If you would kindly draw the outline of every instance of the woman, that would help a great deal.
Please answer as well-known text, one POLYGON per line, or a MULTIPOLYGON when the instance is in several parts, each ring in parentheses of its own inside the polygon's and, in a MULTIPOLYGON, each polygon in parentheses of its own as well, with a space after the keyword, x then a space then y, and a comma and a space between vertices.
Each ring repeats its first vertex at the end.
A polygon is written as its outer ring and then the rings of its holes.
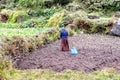
POLYGON ((68 33, 63 27, 60 34, 61 42, 61 50, 64 51, 69 51, 68 36, 68 33))

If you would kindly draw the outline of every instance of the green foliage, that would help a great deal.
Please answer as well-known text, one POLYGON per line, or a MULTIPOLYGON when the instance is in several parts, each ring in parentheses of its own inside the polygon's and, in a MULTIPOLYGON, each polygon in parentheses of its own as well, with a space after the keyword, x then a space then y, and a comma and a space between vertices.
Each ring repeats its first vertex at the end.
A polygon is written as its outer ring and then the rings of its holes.
POLYGON ((70 13, 66 12, 67 15, 64 16, 63 19, 60 24, 60 27, 64 27, 68 25, 68 24, 72 24, 73 22, 74 21, 78 19, 80 20, 81 19, 86 19, 88 17, 86 15, 88 14, 84 11, 79 10, 81 11, 77 11, 70 13))
POLYGON ((110 18, 103 18, 95 20, 90 20, 91 26, 91 32, 95 33, 100 32, 105 33, 105 32, 109 26, 108 26, 110 18))
MULTIPOLYGON (((6 75, 4 71, 5 70, 12 70, 13 68, 13 66, 11 62, 7 59, 5 61, 5 58, 1 57, 0 58, 0 80, 8 80, 6 79, 6 75)), ((1 53, 0 52, 0 54, 1 54, 1 53)))
POLYGON ((28 10, 28 13, 32 14, 30 15, 34 17, 43 16, 47 18, 50 18, 53 14, 59 10, 60 9, 58 9, 55 7, 47 8, 43 8, 40 6, 39 5, 36 9, 32 9, 28 10))
POLYGON ((29 19, 28 13, 27 15, 26 11, 22 10, 19 10, 15 11, 17 10, 13 11, 9 9, 2 9, 1 12, 1 14, 3 14, 7 16, 8 18, 8 22, 13 22, 13 23, 17 22, 21 22, 27 19, 28 17, 29 19))
POLYGON ((49 19, 47 24, 46 25, 46 26, 51 27, 59 27, 59 25, 61 22, 63 18, 64 14, 64 12, 59 12, 57 13, 56 13, 49 19))
POLYGON ((67 29, 69 36, 71 36, 75 34, 77 33, 75 31, 71 29, 67 29))
POLYGON ((31 8, 39 6, 39 5, 43 7, 44 6, 50 7, 50 6, 54 5, 59 4, 63 5, 68 3, 72 0, 33 0, 35 1, 31 0, 20 0, 18 1, 19 5, 21 5, 22 6, 31 8))
POLYGON ((48 80, 46 79, 53 80, 119 80, 120 78, 120 73, 117 71, 113 69, 105 69, 93 72, 87 73, 79 71, 77 71, 67 70, 59 73, 51 71, 52 70, 43 70, 39 69, 35 70, 18 70, 13 69, 9 70, 4 70, 3 73, 7 75, 3 75, 5 78, 9 80, 9 79, 16 80, 48 80))
POLYGON ((20 25, 16 23, 12 24, 14 23, 8 23, 10 22, 4 23, 0 22, 0 26, 1 24, 0 28, 18 28, 19 26, 20 25))
POLYGON ((8 9, 14 8, 16 6, 15 1, 16 0, 0 0, 0 7, 8 9))
POLYGON ((12 29, 8 32, 4 30, 6 33, 7 34, 3 33, 0 35, 5 36, 5 39, 3 39, 3 44, 4 42, 2 49, 2 50, 4 53, 4 55, 10 55, 8 56, 13 55, 17 55, 22 54, 26 55, 26 53, 28 53, 37 49, 40 47, 41 47, 50 42, 57 40, 59 37, 59 30, 57 29, 51 29, 53 30, 47 29, 45 30, 44 28, 38 29, 34 28, 36 29, 24 29, 14 30, 16 29, 12 30, 12 29), (51 31, 46 31, 49 30, 51 31), (17 51, 16 49, 17 47, 17 51))
MULTIPOLYGON (((76 23, 74 24, 79 24, 80 20, 84 20, 84 22, 90 22, 90 28, 91 32, 103 32, 105 31, 108 24, 108 22, 109 18, 104 18, 96 19, 92 20, 91 18, 90 21, 87 17, 87 13, 81 10, 80 11, 70 12, 66 14, 63 12, 57 12, 60 8, 59 9, 55 7, 48 8, 44 8, 42 7, 47 5, 45 4, 50 4, 49 1, 53 4, 57 4, 58 3, 62 5, 66 4, 70 2, 70 0, 17 0, 1 0, 8 4, 4 4, 5 8, 11 8, 11 7, 13 3, 9 6, 8 7, 9 1, 17 3, 17 1, 19 5, 22 6, 29 8, 32 13, 32 19, 25 20, 27 19, 25 18, 29 18, 29 17, 26 12, 27 11, 13 11, 13 14, 7 14, 7 12, 4 14, 8 15, 9 19, 9 22, 5 23, 0 22, 1 27, 0 31, 0 35, 6 37, 5 45, 7 45, 6 51, 9 55, 10 52, 9 52, 11 49, 11 52, 16 54, 18 53, 17 51, 13 52, 12 50, 16 49, 16 44, 19 49, 20 53, 25 52, 30 52, 41 47, 45 44, 56 40, 59 38, 59 30, 55 31, 53 30, 43 33, 41 33, 45 31, 49 28, 37 28, 40 27, 59 27, 60 24, 62 28, 74 22, 75 21, 76 23), (20 16, 22 16, 22 20, 25 22, 19 23, 14 23, 17 22, 17 18, 20 16), (34 22, 35 24, 34 28, 29 28, 31 22, 34 22), (18 41, 19 43, 20 41, 24 41, 22 43, 18 45, 18 41), (11 29, 4 29, 6 28, 13 28, 11 29), (19 28, 20 26, 20 29, 16 29, 14 28, 19 28), (40 18, 35 18, 35 17, 39 17, 40 18)), ((0 80, 2 79, 5 80, 37 80, 47 80, 45 79, 54 80, 120 80, 120 73, 112 69, 97 71, 90 73, 86 73, 73 71, 69 70, 59 73, 54 72, 49 70, 27 70, 23 71, 19 70, 16 70, 12 68, 12 64, 8 63, 9 62, 2 60, 4 59, 0 57, 0 80)), ((73 0, 75 1, 79 1, 85 3, 87 7, 88 8, 92 10, 102 10, 104 7, 104 9, 119 10, 120 8, 120 3, 116 0, 117 1, 109 0, 73 0)), ((69 35, 72 35, 76 33, 76 32, 79 33, 80 31, 77 26, 76 28, 75 26, 74 30, 68 29, 69 35)), ((70 4, 67 6, 81 7, 83 7, 79 5, 70 4)), ((1 57, 1 53, 0 51, 0 55, 1 57)), ((86 26, 81 26, 84 27, 86 26)))
POLYGON ((84 0, 86 1, 82 0, 80 1, 83 2, 87 7, 88 8, 92 10, 99 10, 104 9, 115 10, 117 10, 115 11, 120 10, 120 1, 118 0, 84 0))
POLYGON ((52 42, 58 39, 60 34, 59 28, 58 30, 55 30, 54 28, 48 31, 47 32, 49 36, 48 38, 49 42, 52 42))
POLYGON ((31 36, 35 34, 38 34, 47 30, 49 28, 27 28, 13 29, 6 29, 8 28, 4 29, 6 28, 1 28, 0 31, 0 35, 5 36, 11 37, 14 36, 27 36, 25 37, 31 36), (3 33, 3 31, 4 31, 4 32, 3 33))
POLYGON ((60 11, 58 10, 62 7, 56 8, 58 7, 44 8, 43 8, 39 6, 40 7, 38 7, 35 9, 34 10, 32 9, 29 10, 28 13, 31 14, 32 19, 30 19, 26 21, 22 24, 22 27, 29 27, 30 22, 35 22, 35 27, 45 27, 45 24, 47 24, 47 20, 55 13, 58 11, 60 11), (34 17, 34 18, 33 19, 33 17, 34 17), (37 17, 37 18, 36 19, 36 17, 37 17))
POLYGON ((60 27, 66 27, 67 26, 74 27, 75 31, 75 32, 79 33, 80 29, 81 30, 88 33, 94 33, 101 32, 105 33, 107 30, 110 18, 106 17, 108 18, 102 18, 104 17, 100 15, 104 15, 100 12, 97 12, 91 13, 91 15, 96 16, 101 16, 99 18, 95 19, 90 19, 86 16, 89 15, 84 11, 75 11, 75 12, 67 14, 63 19, 61 23, 60 22, 60 27), (70 23, 71 25, 72 26, 69 25, 70 23))
POLYGON ((75 27, 74 30, 76 33, 80 33, 80 29, 77 27, 75 27))
POLYGON ((64 17, 63 18, 63 19, 60 24, 60 27, 64 27, 67 26, 67 25, 72 23, 73 22, 73 18, 68 15, 64 17))
POLYGON ((44 6, 47 1, 53 2, 53 0, 20 0, 18 1, 19 5, 21 5, 22 6, 31 8, 39 6, 39 5, 44 6))
POLYGON ((76 11, 81 10, 85 8, 85 5, 79 2, 75 2, 75 1, 71 3, 70 2, 67 6, 66 4, 66 9, 69 11, 76 11))
POLYGON ((25 11, 14 11, 12 15, 9 16, 9 22, 13 22, 13 23, 17 22, 21 22, 25 20, 29 17, 25 11))
POLYGON ((45 27, 46 23, 47 23, 47 19, 44 17, 42 16, 38 18, 27 19, 29 20, 22 22, 24 23, 20 23, 19 27, 22 28, 41 28, 45 27), (32 24, 31 23, 35 25, 31 26, 30 25, 32 24))

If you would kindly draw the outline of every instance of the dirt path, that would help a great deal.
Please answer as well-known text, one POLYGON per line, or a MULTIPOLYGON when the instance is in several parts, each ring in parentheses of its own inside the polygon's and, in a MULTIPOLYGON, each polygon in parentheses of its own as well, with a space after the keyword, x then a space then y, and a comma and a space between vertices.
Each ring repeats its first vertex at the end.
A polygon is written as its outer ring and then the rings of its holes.
POLYGON ((83 71, 92 71, 108 67, 113 67, 119 69, 120 69, 120 37, 110 36, 106 35, 94 34, 81 34, 71 37, 69 37, 69 41, 70 47, 76 46, 75 47, 78 49, 79 53, 78 55, 71 55, 70 52, 61 52, 59 48, 60 46, 60 40, 57 41, 51 44, 48 44, 47 47, 41 49, 34 52, 30 55, 26 57, 22 60, 21 61, 17 67, 17 68, 22 69, 34 69, 38 68, 45 69, 51 69, 55 71, 62 71, 66 69, 78 70, 83 71))

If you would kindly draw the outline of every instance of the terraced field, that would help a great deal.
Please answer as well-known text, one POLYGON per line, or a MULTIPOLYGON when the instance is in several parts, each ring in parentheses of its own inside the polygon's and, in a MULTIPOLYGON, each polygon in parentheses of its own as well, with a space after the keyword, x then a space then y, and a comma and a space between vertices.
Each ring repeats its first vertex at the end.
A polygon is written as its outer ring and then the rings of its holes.
POLYGON ((75 47, 76 47, 79 53, 76 55, 71 55, 69 51, 67 52, 61 52, 60 49, 60 40, 57 41, 50 44, 46 45, 46 47, 38 50, 32 53, 31 55, 27 56, 19 62, 19 63, 16 67, 19 69, 50 69, 56 71, 61 71, 69 69, 73 70, 89 72, 90 71, 94 71, 105 68, 113 68, 120 69, 120 49, 119 44, 120 46, 120 38, 118 37, 106 35, 98 34, 81 34, 77 35, 74 36, 70 37, 69 38, 69 42, 70 48, 75 47))

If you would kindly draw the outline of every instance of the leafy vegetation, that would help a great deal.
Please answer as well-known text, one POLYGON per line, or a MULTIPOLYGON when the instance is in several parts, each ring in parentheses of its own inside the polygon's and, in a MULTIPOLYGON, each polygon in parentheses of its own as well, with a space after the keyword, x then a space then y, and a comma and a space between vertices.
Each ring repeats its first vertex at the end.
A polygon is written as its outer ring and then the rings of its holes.
POLYGON ((47 17, 45 18, 50 18, 50 16, 51 16, 56 12, 59 10, 59 6, 58 8, 53 6, 54 7, 48 8, 43 8, 40 6, 39 6, 35 9, 30 9, 28 10, 28 14, 30 14, 30 15, 35 17, 42 16, 47 17))
POLYGON ((9 21, 12 22, 20 22, 25 21, 28 17, 28 15, 24 12, 26 11, 16 11, 9 17, 9 21))
POLYGON ((43 6, 50 6, 58 4, 64 5, 69 3, 70 2, 72 1, 70 0, 63 0, 65 1, 61 0, 33 0, 35 1, 29 0, 19 0, 18 2, 19 4, 24 6, 27 7, 36 7, 40 5, 43 6))
POLYGON ((15 11, 14 11, 7 9, 9 10, 5 9, 2 9, 1 12, 1 14, 7 15, 6 16, 8 19, 7 23, 8 22, 12 22, 12 23, 25 21, 28 17, 29 18, 28 14, 24 11, 19 11, 21 10, 15 11))
POLYGON ((59 27, 59 25, 63 18, 64 14, 64 12, 58 12, 60 13, 55 13, 48 21, 47 25, 45 26, 52 27, 59 27))
MULTIPOLYGON (((35 0, 34 1, 32 0, 20 0, 18 1, 19 5, 21 5, 25 7, 32 7, 30 8, 35 7, 37 7, 39 5, 43 6, 45 2, 46 1, 48 0, 35 0)), ((49 1, 53 1, 51 0, 49 0, 49 1)))
POLYGON ((26 37, 31 36, 37 34, 39 34, 47 30, 49 28, 29 28, 15 29, 9 29, 1 28, 0 31, 0 35, 5 36, 12 36, 10 37, 15 36, 25 36, 26 37), (3 30, 4 32, 5 33, 2 32, 3 30))
POLYGON ((0 26, 1 24, 0 28, 18 28, 19 26, 20 25, 16 23, 12 24, 14 23, 8 23, 10 22, 4 23, 0 22, 0 26))
POLYGON ((84 0, 86 1, 82 0, 78 0, 81 2, 85 3, 87 8, 91 9, 92 10, 98 10, 98 11, 103 9, 116 10, 114 11, 119 10, 120 10, 120 1, 118 0, 84 0))

